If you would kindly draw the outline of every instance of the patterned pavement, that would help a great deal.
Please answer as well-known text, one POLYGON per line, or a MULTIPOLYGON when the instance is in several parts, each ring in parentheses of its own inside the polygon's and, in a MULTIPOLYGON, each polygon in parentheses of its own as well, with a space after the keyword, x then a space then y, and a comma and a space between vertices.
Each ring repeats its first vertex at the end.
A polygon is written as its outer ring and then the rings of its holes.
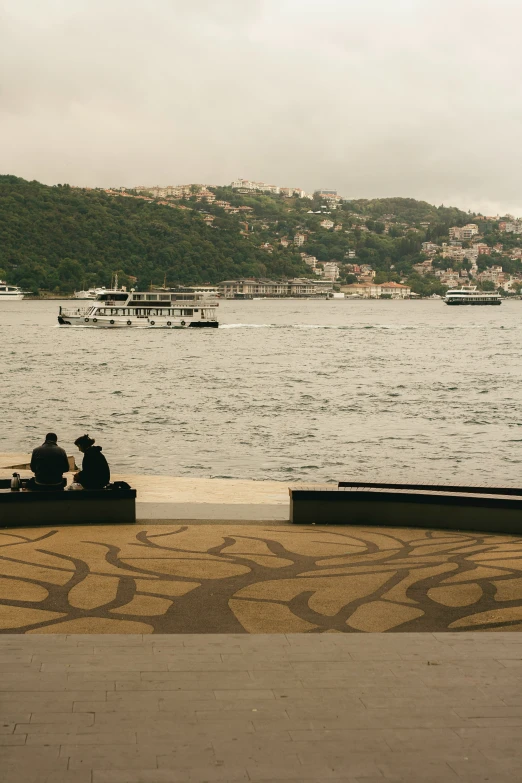
POLYGON ((246 633, 257 634, 345 632, 515 631, 522 630, 522 537, 408 529, 310 527, 231 524, 175 525, 101 526, 0 530, 0 633, 149 634, 246 633))

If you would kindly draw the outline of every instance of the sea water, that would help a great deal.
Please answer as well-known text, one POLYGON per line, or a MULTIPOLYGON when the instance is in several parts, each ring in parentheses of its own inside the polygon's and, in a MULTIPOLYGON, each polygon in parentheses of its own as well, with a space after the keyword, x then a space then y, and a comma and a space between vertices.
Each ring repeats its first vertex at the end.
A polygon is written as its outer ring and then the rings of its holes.
POLYGON ((499 307, 448 307, 441 301, 342 301, 297 300, 220 301, 218 330, 186 330, 69 328, 56 326, 59 301, 0 302, 0 452, 27 452, 40 443, 46 431, 54 430, 69 453, 75 453, 74 439, 88 432, 103 448, 114 472, 225 477, 317 482, 350 478, 456 480, 518 485, 522 484, 522 301, 506 301, 499 307))

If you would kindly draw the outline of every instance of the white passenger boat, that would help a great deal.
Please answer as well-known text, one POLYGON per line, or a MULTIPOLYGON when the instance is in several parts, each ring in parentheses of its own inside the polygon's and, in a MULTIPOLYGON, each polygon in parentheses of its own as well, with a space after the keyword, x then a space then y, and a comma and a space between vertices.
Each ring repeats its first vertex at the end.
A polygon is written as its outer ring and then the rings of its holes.
POLYGON ((203 327, 218 328, 215 309, 220 305, 217 300, 203 292, 190 288, 172 289, 163 288, 145 292, 118 290, 105 291, 97 296, 97 300, 87 307, 59 307, 58 322, 60 326, 72 326, 112 328, 163 328, 167 329, 195 327, 203 327))
POLYGON ((114 273, 111 277, 111 285, 109 289, 104 286, 98 287, 93 287, 79 291, 74 291, 74 298, 82 300, 96 300, 101 294, 108 293, 116 293, 127 290, 123 287, 119 290, 118 285, 118 274, 114 273))
POLYGON ((25 292, 17 286, 12 285, 8 285, 5 281, 0 281, 0 301, 19 301, 23 299, 25 294, 30 292, 25 292))
POLYGON ((97 296, 107 290, 103 287, 101 288, 91 288, 84 290, 79 291, 75 291, 73 295, 75 299, 84 300, 96 300, 97 296))
POLYGON ((500 305, 502 300, 498 292, 486 292, 477 290, 477 286, 463 286, 458 289, 447 290, 444 301, 447 305, 500 305))

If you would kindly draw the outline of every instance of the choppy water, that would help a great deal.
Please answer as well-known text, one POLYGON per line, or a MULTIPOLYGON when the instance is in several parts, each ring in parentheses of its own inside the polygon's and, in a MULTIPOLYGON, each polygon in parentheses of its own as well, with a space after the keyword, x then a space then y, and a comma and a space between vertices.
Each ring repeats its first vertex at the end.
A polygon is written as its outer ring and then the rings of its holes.
POLYGON ((218 312, 223 326, 218 330, 134 330, 62 329, 55 327, 58 302, 0 303, 0 417, 0 451, 29 451, 49 429, 56 430, 63 445, 72 452, 74 438, 87 431, 101 444, 114 470, 142 473, 310 481, 336 480, 348 476, 396 476, 522 483, 522 301, 510 301, 497 308, 449 308, 439 301, 407 302, 377 301, 284 301, 222 302, 218 312))

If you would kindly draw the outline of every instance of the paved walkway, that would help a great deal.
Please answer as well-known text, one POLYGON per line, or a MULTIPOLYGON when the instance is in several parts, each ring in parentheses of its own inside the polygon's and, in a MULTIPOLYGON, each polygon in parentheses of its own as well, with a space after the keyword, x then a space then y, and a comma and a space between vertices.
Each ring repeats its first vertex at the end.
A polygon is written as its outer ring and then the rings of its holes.
POLYGON ((4 783, 158 783, 218 781, 296 781, 310 783, 338 780, 354 783, 459 783, 514 783, 522 778, 522 633, 455 634, 198 635, 118 636, 108 635, 0 636, 0 780, 4 783))
POLYGON ((522 630, 522 538, 500 535, 423 530, 328 526, 206 524, 65 526, 0 530, 0 633, 50 633, 295 633, 473 630, 522 630))

